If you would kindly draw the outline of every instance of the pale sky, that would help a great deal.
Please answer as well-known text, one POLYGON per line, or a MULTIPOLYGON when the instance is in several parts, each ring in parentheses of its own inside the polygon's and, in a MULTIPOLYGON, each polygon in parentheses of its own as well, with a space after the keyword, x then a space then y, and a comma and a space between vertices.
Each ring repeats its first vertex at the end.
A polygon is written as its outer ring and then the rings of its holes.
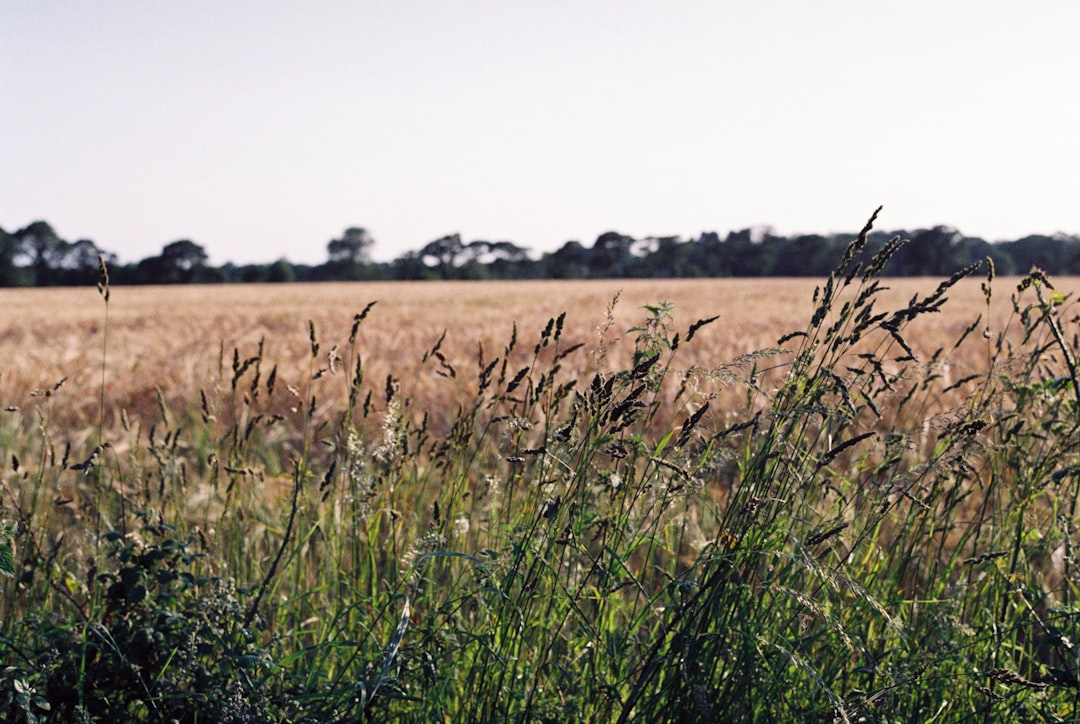
POLYGON ((945 225, 994 241, 1033 233, 1080 232, 1080 1, 872 0, 478 1, 0 0, 0 226, 9 231, 44 218, 68 241, 87 237, 127 262, 157 254, 166 243, 185 238, 205 246, 213 262, 325 261, 326 243, 350 226, 364 226, 375 239, 374 258, 386 261, 451 232, 466 240, 509 240, 540 253, 574 238, 589 247, 601 232, 688 237, 766 224, 784 234, 853 231, 882 203, 881 229, 945 225))

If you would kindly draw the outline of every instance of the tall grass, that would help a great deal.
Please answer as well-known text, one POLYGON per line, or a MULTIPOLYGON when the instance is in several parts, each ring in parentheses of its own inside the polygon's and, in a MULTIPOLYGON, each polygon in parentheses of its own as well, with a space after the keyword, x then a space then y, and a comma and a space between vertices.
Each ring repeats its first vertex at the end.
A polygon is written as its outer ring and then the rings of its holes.
POLYGON ((1014 290, 1010 318, 992 319, 993 270, 975 264, 898 307, 882 304, 888 261, 901 239, 871 258, 863 250, 873 217, 810 302, 806 323, 768 348, 708 367, 680 365, 680 352, 723 324, 711 318, 677 323, 678 309, 659 301, 643 310, 631 356, 615 360, 607 343, 615 300, 594 347, 564 340, 565 313, 532 333, 513 329, 501 350, 478 348, 467 369, 450 350, 471 342, 440 337, 414 353, 463 403, 429 410, 410 396, 410 378, 368 379, 363 322, 380 307, 370 304, 354 316, 345 345, 325 347, 314 322, 308 328, 306 368, 281 375, 263 345, 220 353, 219 373, 188 406, 171 406, 160 392, 156 412, 135 418, 102 408, 96 435, 54 429, 49 420, 57 399, 96 391, 48 387, 2 421, 4 508, 13 527, 14 575, 2 589, 0 701, 8 719, 31 721, 387 721, 1068 720, 1078 716, 1075 529, 1080 479, 1076 315, 1037 269, 1014 290), (964 328, 953 344, 919 358, 907 335, 943 310, 956 283, 980 273, 987 312, 964 328), (974 347, 984 364, 955 380, 950 358, 974 347))

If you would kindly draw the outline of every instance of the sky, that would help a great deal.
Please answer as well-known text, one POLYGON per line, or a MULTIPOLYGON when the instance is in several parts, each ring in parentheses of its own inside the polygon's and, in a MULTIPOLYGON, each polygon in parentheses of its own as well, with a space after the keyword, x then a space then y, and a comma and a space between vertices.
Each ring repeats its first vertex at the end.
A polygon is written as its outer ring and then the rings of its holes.
POLYGON ((0 227, 10 231, 44 218, 68 241, 89 238, 127 263, 157 254, 171 241, 188 238, 205 247, 212 262, 326 261, 326 243, 354 225, 370 231, 376 260, 389 260, 452 232, 466 240, 511 241, 538 254, 577 239, 588 247, 604 231, 684 237, 765 225, 782 234, 856 231, 879 204, 883 230, 946 224, 993 242, 1036 233, 1080 233, 1080 3, 1070 0, 817 0, 682 0, 670 3, 629 0, 438 0, 183 0, 0 0, 0 227))

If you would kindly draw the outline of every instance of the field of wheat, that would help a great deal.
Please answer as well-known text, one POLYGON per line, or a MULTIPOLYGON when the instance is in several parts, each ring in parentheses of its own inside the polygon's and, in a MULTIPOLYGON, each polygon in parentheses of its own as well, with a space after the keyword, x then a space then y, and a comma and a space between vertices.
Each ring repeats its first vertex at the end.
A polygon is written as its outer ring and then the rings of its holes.
MULTIPOLYGON (((106 415, 114 422, 121 412, 153 418, 160 394, 171 404, 197 403, 201 390, 211 394, 230 384, 234 351, 244 359, 262 352, 265 366, 277 365, 282 388, 300 390, 309 377, 328 365, 331 350, 345 350, 355 314, 375 302, 360 331, 358 348, 370 380, 381 381, 393 375, 422 410, 456 403, 455 390, 470 384, 484 361, 500 356, 515 328, 523 343, 518 360, 524 360, 547 321, 565 313, 565 341, 585 346, 564 364, 578 376, 619 368, 629 360, 637 333, 628 331, 646 322, 646 306, 670 302, 672 332, 683 332, 697 320, 718 317, 700 332, 698 343, 680 352, 676 366, 713 368, 758 351, 778 348, 777 340, 809 322, 817 279, 726 280, 653 280, 256 285, 228 286, 122 287, 111 290, 108 349, 102 349, 106 307, 94 289, 0 289, 0 304, 8 311, 0 325, 0 343, 4 351, 0 392, 4 406, 27 408, 38 394, 64 380, 65 393, 51 414, 71 430, 97 425, 103 374, 106 415), (441 351, 459 379, 447 383, 445 370, 423 358, 445 333, 441 351), (313 323, 324 355, 311 360, 309 322, 313 323)), ((977 334, 949 359, 950 374, 961 376, 986 369, 988 349, 983 331, 996 335, 1009 324, 1017 279, 999 279, 989 311, 977 279, 965 279, 952 289, 943 311, 917 320, 909 340, 922 359, 953 345, 967 326, 982 318, 977 334)), ((880 306, 897 306, 937 283, 934 279, 887 279, 880 306)), ((1054 279, 1055 287, 1068 294, 1080 289, 1080 278, 1054 279)), ((340 403, 343 385, 324 384, 327 404, 340 403)))
POLYGON ((1067 720, 1077 714, 1077 567, 1074 556, 1080 483, 1074 294, 1080 279, 993 279, 984 267, 948 280, 878 278, 889 249, 866 271, 846 258, 830 279, 355 284, 0 290, 0 381, 3 518, 14 574, 0 593, 0 701, 19 720, 125 718, 135 721, 469 721, 960 720, 977 715, 1067 720))

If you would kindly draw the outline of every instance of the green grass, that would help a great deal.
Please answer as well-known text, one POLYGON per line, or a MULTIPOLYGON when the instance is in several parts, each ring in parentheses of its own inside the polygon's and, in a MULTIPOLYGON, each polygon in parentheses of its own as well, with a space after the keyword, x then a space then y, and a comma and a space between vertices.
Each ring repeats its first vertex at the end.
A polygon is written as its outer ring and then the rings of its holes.
MULTIPOLYGON (((982 273, 989 312, 993 269, 966 269, 898 309, 877 308, 892 244, 871 260, 862 254, 869 223, 807 308, 807 323, 769 349, 708 368, 681 369, 678 355, 712 319, 676 324, 677 311, 660 302, 644 309, 633 359, 619 361, 562 340, 563 315, 529 339, 515 331, 502 350, 468 371, 452 367, 440 341, 417 353, 465 403, 421 410, 409 396, 409 379, 366 380, 358 337, 372 304, 356 315, 345 350, 324 350, 312 324, 307 389, 282 390, 261 347, 222 361, 228 385, 177 410, 165 405, 107 430, 105 410, 91 434, 53 429, 50 410, 65 395, 98 395, 61 386, 39 394, 32 416, 2 418, 4 507, 15 555, 0 598, 0 712, 10 721, 990 721, 1069 721, 1078 718, 1076 509, 1080 485, 1076 315, 1040 272, 1023 279, 1007 321, 974 320, 955 345, 918 360, 904 337, 911 322, 943 310, 950 288, 965 276, 982 273), (984 369, 957 382, 940 373, 952 354, 973 344, 980 348, 984 369), (573 356, 593 353, 610 371, 578 380, 563 367, 573 356), (734 385, 743 390, 740 408, 721 404, 734 385)), ((108 279, 101 291, 107 333, 108 279)))

